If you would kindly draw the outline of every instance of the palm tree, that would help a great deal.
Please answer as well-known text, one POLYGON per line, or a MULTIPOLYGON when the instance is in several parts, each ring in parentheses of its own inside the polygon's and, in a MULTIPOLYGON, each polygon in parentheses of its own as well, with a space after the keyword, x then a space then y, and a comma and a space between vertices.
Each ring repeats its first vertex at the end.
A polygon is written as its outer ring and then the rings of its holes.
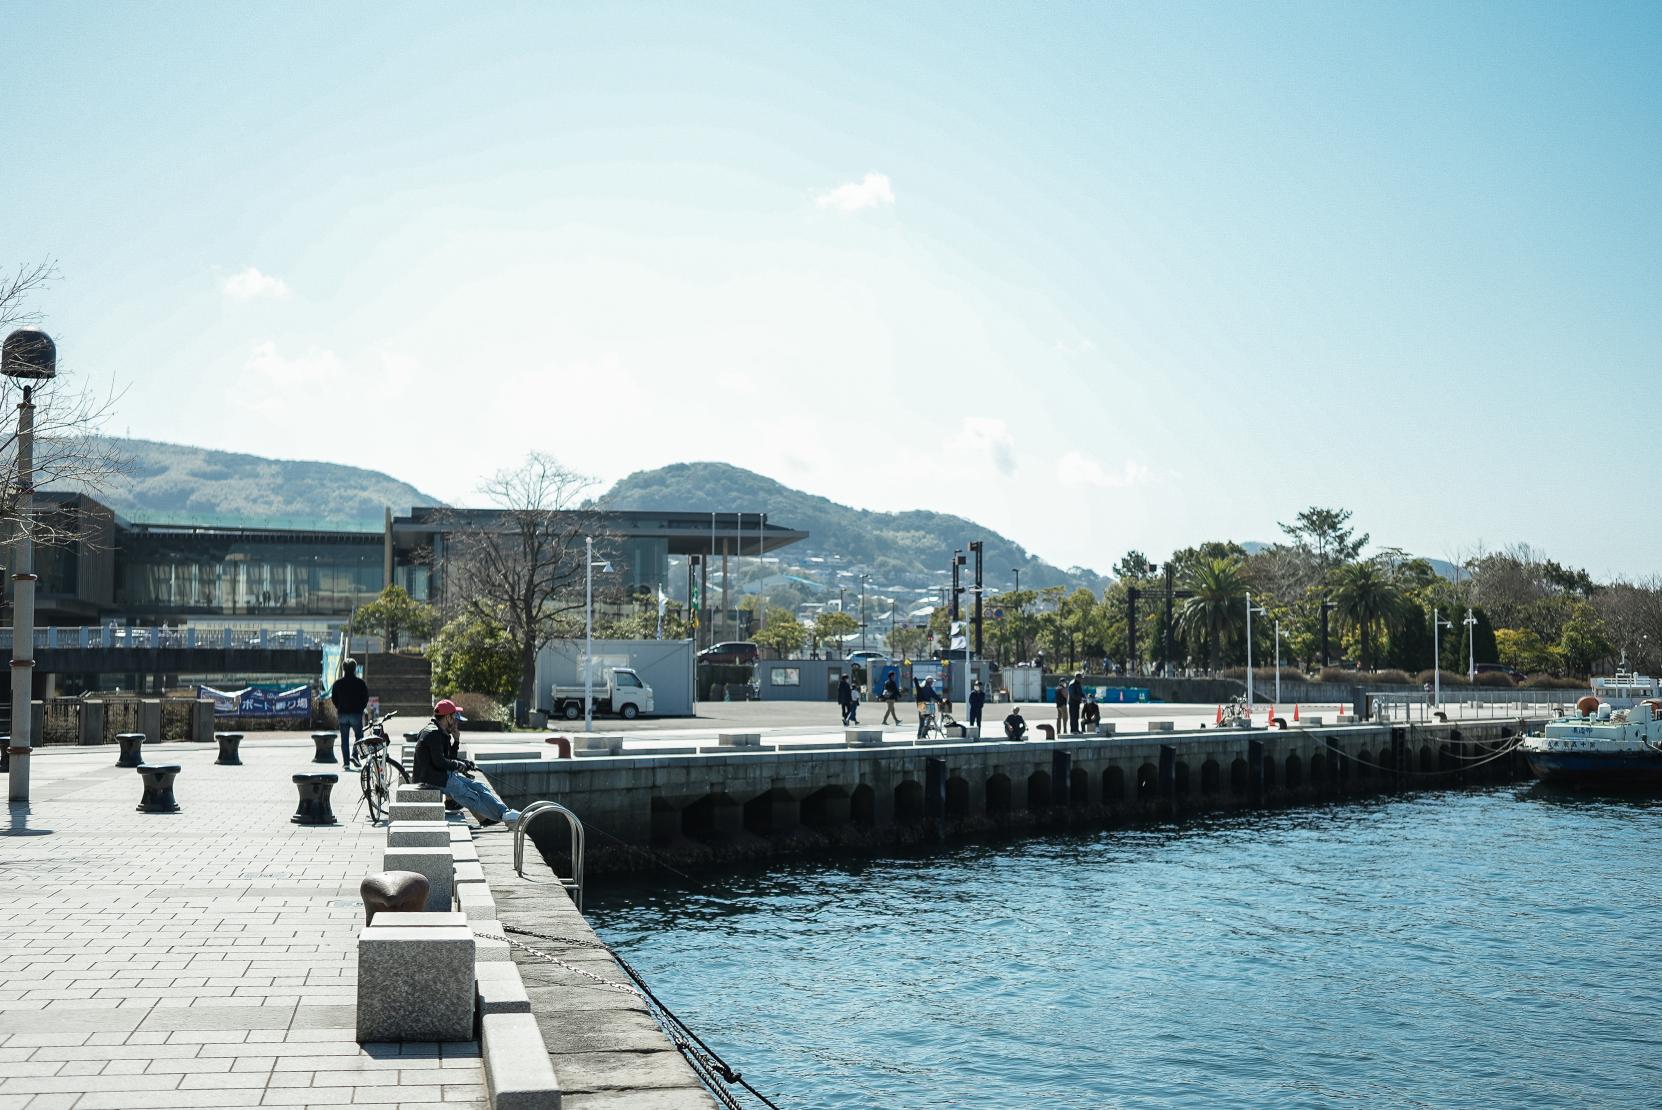
POLYGON ((1376 625, 1388 620, 1400 611, 1405 602, 1404 596, 1389 567, 1377 560, 1367 560, 1342 565, 1334 573, 1334 589, 1332 597, 1341 619, 1359 628, 1361 644, 1361 665, 1363 669, 1374 669, 1373 631, 1376 625))
POLYGON ((1178 620, 1179 628, 1186 634, 1204 628, 1207 638, 1209 668, 1215 673, 1219 668, 1221 643, 1225 637, 1232 637, 1237 622, 1244 620, 1246 584, 1239 560, 1230 558, 1215 558, 1199 564, 1186 578, 1184 585, 1194 595, 1183 601, 1178 620))

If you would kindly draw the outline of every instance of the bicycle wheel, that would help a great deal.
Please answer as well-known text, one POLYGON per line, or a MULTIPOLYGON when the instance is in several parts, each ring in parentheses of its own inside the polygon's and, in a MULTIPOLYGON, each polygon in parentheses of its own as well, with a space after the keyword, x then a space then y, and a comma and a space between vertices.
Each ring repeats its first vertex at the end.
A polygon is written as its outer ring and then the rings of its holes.
POLYGON ((363 799, 369 811, 369 819, 372 824, 380 822, 389 814, 386 808, 386 792, 380 776, 377 772, 379 760, 372 754, 363 761, 360 771, 360 786, 363 799))

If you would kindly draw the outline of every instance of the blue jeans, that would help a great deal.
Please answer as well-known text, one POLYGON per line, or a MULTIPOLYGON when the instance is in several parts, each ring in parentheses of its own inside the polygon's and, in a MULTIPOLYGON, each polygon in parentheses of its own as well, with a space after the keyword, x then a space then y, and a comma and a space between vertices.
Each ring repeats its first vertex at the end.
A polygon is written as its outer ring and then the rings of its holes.
POLYGON ((447 777, 444 792, 465 808, 480 816, 501 821, 505 814, 510 812, 503 801, 484 783, 468 778, 457 772, 451 771, 447 777))
POLYGON ((342 766, 352 763, 351 752, 351 741, 348 734, 355 734, 356 739, 361 740, 364 733, 364 713, 338 713, 338 721, 341 740, 342 766))

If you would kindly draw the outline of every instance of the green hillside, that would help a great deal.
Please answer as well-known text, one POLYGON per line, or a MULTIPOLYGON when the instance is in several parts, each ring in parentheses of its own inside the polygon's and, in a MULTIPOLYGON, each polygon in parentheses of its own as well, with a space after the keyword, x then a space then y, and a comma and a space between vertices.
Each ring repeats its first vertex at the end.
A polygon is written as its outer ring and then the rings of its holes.
POLYGON ((637 472, 619 481, 601 500, 616 509, 767 512, 770 522, 809 532, 809 540, 781 551, 782 558, 799 561, 817 554, 850 566, 862 566, 881 584, 930 585, 943 579, 953 551, 978 538, 986 543, 985 578, 989 585, 1004 587, 1011 582, 1010 569, 1020 567, 1022 588, 1041 588, 1053 585, 1084 586, 1098 593, 1107 581, 1094 571, 1076 568, 1065 571, 1029 555, 1021 545, 959 516, 919 510, 891 514, 859 510, 791 488, 753 472, 723 463, 697 462, 637 472))
POLYGON ((112 437, 107 441, 123 462, 122 471, 89 493, 127 519, 141 522, 344 530, 381 531, 386 505, 401 513, 416 504, 433 505, 441 502, 380 472, 324 462, 277 460, 250 454, 226 452, 138 439, 112 437))

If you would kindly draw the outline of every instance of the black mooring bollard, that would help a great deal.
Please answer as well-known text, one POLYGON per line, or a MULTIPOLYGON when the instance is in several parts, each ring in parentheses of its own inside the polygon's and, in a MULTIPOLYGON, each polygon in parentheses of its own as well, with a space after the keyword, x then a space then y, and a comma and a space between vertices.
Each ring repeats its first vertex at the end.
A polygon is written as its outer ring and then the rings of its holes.
POLYGON ((336 773, 294 773, 291 780, 297 785, 299 796, 298 808, 291 818, 292 823, 313 826, 335 825, 337 821, 331 810, 331 793, 333 785, 339 780, 336 773))
POLYGON ((239 752, 240 742, 243 738, 243 734, 237 733, 214 733, 219 746, 219 755, 215 762, 219 765, 242 765, 239 752))
POLYGON ((334 752, 334 747, 339 738, 339 733, 323 732, 313 732, 311 737, 316 746, 316 752, 312 762, 332 764, 337 763, 334 752))
POLYGON ((0 773, 9 773, 10 759, 10 735, 0 736, 0 773))
POLYGON ((141 764, 136 768, 144 783, 144 788, 140 804, 135 808, 139 811, 149 813, 173 813, 181 810, 174 796, 174 780, 182 768, 179 764, 156 765, 141 764))
POLYGON ((129 733, 117 733, 116 738, 120 746, 120 752, 117 763, 118 767, 139 767, 144 764, 142 748, 146 738, 144 733, 129 733))

